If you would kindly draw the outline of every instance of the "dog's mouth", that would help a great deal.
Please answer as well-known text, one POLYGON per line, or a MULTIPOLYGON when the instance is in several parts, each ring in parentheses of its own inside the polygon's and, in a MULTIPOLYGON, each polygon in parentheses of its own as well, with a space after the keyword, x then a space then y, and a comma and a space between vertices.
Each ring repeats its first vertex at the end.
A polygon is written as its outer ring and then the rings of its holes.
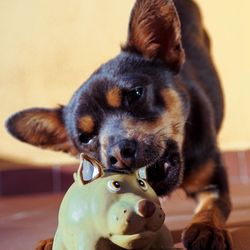
POLYGON ((122 168, 114 166, 109 166, 105 171, 112 171, 124 173, 130 173, 139 170, 139 174, 142 173, 145 177, 158 196, 163 196, 168 194, 180 185, 182 180, 183 174, 183 167, 182 156, 177 142, 173 140, 169 139, 165 142, 164 149, 162 145, 161 148, 154 146, 153 141, 151 146, 148 145, 144 148, 139 156, 136 160, 136 163, 129 166, 125 166, 122 168), (141 168, 144 171, 140 172, 141 168))
POLYGON ((146 165, 147 173, 147 179, 149 183, 155 191, 159 196, 167 195, 169 193, 174 189, 179 186, 182 180, 183 170, 183 164, 181 154, 175 141, 169 140, 167 144, 166 148, 163 154, 152 162, 146 165))

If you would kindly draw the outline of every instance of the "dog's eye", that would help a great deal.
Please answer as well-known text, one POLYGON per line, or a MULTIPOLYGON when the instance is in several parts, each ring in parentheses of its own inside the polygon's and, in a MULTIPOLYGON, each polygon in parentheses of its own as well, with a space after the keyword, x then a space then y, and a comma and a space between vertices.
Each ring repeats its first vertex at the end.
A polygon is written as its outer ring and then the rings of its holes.
POLYGON ((127 93, 127 98, 128 104, 132 104, 140 99, 143 94, 143 87, 137 87, 131 90, 127 93))
POLYGON ((79 133, 78 136, 80 143, 85 144, 90 143, 88 142, 92 139, 92 135, 91 134, 79 133))

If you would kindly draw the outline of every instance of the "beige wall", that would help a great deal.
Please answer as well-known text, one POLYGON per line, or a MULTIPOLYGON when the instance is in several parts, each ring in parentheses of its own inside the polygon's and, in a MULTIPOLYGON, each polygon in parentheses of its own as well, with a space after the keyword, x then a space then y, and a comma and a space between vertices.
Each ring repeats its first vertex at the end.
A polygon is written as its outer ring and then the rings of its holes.
MULTIPOLYGON (((72 160, 61 154, 47 152, 19 142, 10 137, 3 127, 4 121, 10 114, 21 109, 35 106, 46 107, 53 107, 59 103, 63 104, 67 103, 73 92, 91 73, 99 65, 118 53, 120 44, 125 40, 129 13, 134 0, 93 0, 89 1, 85 0, 35 0, 14 0, 10 1, 2 0, 0 4, 0 101, 1 109, 0 124, 0 156, 35 162, 51 162, 58 163, 72 160)), ((232 0, 212 1, 198 0, 202 8, 206 25, 212 37, 214 55, 223 83, 227 101, 226 118, 220 137, 220 143, 223 149, 241 149, 250 147, 250 113, 249 109, 250 89, 249 77, 250 55, 250 16, 248 12, 250 6, 250 2, 246 0, 240 0, 236 2, 232 0)))

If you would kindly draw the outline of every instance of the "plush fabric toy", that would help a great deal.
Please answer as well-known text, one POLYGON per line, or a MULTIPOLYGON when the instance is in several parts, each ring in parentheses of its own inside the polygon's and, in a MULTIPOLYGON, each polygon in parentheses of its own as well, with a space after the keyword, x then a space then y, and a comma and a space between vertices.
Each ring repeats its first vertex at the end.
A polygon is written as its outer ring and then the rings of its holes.
POLYGON ((165 216, 158 199, 153 190, 141 176, 145 174, 142 170, 135 173, 121 173, 109 171, 103 171, 103 168, 99 162, 85 155, 81 155, 81 162, 78 171, 74 175, 74 182, 67 192, 60 206, 58 226, 53 245, 53 250, 112 250, 125 249, 158 250, 168 250, 173 249, 173 243, 169 232, 163 223, 165 216))

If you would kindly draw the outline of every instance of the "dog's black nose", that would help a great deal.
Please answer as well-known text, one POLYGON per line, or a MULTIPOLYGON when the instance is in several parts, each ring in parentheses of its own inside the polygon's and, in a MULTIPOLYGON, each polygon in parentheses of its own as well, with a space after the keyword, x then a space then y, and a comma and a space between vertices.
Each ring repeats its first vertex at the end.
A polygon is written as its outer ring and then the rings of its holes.
POLYGON ((108 156, 111 167, 116 168, 129 168, 134 166, 132 166, 135 162, 137 148, 137 144, 135 140, 131 140, 125 139, 121 141, 114 145, 112 145, 108 151, 108 156))

